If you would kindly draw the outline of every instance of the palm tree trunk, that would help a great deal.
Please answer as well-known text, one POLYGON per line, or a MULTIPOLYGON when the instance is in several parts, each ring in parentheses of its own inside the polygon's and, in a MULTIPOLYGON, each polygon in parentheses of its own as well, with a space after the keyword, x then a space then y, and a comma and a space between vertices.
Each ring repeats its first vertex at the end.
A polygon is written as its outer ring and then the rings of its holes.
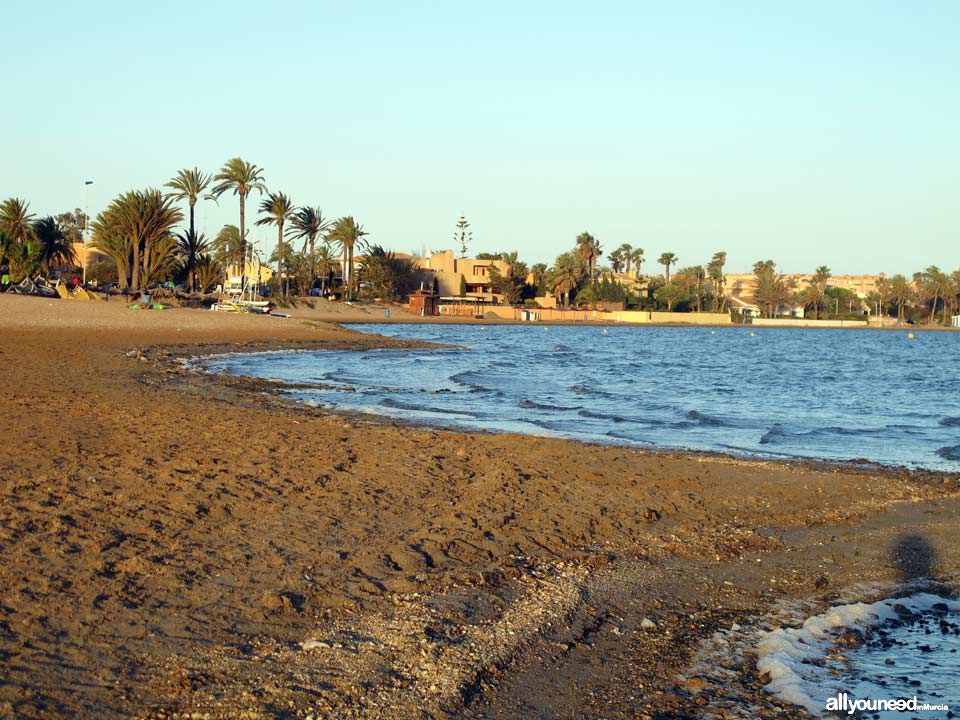
POLYGON ((277 250, 278 256, 277 265, 278 291, 286 300, 287 294, 287 289, 283 282, 282 266, 283 264, 283 226, 282 221, 278 223, 278 241, 277 250))
POLYGON ((349 299, 348 274, 348 247, 346 243, 344 243, 343 250, 343 258, 342 262, 341 275, 344 299, 349 299))
MULTIPOLYGON (((195 199, 191 198, 189 204, 190 234, 191 248, 196 246, 195 224, 194 222, 195 210, 195 199)), ((196 270, 196 257, 194 253, 188 260, 191 264, 190 281, 190 289, 191 293, 196 292, 197 281, 196 270)))
POLYGON ((353 266, 354 262, 353 258, 354 250, 352 243, 349 247, 349 258, 348 262, 350 286, 348 293, 348 299, 352 300, 353 285, 354 279, 353 266))
POLYGON ((246 246, 245 223, 245 192, 240 192, 240 243, 241 257, 240 261, 241 273, 241 294, 246 283, 246 246))
POLYGON ((315 246, 315 240, 316 234, 311 232, 309 237, 310 241, 310 256, 311 278, 311 289, 316 278, 316 269, 315 246))
POLYGON ((133 245, 133 256, 131 266, 131 290, 136 291, 140 290, 140 242, 139 238, 135 238, 133 245))

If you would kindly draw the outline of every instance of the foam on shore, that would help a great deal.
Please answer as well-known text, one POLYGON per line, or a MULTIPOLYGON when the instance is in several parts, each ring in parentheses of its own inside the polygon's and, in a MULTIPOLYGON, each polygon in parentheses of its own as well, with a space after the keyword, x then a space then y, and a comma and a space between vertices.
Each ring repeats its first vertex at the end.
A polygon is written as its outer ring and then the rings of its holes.
POLYGON ((855 603, 835 606, 823 613, 807 618, 799 628, 779 628, 762 634, 757 645, 757 667, 760 673, 768 675, 770 679, 765 689, 780 700, 803 707, 813 715, 822 715, 827 700, 839 690, 822 664, 834 639, 846 628, 862 630, 903 617, 894 607, 901 605, 912 613, 931 612, 935 604, 944 603, 950 612, 960 612, 960 602, 929 593, 920 593, 906 597, 885 599, 874 603, 855 603))

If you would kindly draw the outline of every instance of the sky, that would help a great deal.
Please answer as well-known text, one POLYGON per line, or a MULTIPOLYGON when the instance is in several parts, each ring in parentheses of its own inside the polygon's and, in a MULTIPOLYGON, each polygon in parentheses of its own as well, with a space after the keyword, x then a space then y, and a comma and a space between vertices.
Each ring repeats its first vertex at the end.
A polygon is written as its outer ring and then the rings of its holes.
MULTIPOLYGON (((517 250, 526 262, 550 262, 585 230, 597 237, 606 254, 624 242, 645 249, 650 273, 661 252, 674 252, 681 266, 706 263, 715 251, 727 251, 729 272, 748 271, 756 260, 772 258, 783 272, 807 272, 824 263, 839 273, 914 272, 933 263, 950 270, 960 267, 960 2, 929 0, 569 2, 196 2, 139 3, 5 0, 0 62, 7 91, 0 103, 0 198, 22 196, 39 216, 89 204, 94 215, 122 191, 160 186, 184 167, 214 172, 230 157, 239 156, 262 167, 270 190, 287 192, 296 204, 318 206, 329 216, 354 215, 378 245, 405 252, 452 248, 455 222, 464 213, 473 227, 471 253, 517 250)), ((238 200, 227 195, 198 206, 198 226, 210 236, 239 219, 238 200)), ((275 243, 275 229, 258 227, 252 234, 269 252, 275 243)))

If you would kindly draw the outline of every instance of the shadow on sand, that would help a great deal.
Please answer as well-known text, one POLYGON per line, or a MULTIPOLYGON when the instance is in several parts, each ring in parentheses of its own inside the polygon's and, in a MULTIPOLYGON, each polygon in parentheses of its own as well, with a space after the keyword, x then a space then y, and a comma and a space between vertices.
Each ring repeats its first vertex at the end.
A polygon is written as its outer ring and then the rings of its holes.
POLYGON ((925 536, 919 533, 907 533, 898 537, 891 548, 891 560, 898 570, 900 582, 905 583, 927 579, 933 579, 936 565, 936 552, 925 536))

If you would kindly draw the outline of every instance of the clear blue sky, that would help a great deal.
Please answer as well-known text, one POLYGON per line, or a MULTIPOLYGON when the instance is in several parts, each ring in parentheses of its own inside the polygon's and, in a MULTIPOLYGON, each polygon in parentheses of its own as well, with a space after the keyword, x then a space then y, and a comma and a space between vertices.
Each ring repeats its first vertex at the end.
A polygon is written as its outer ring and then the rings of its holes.
MULTIPOLYGON (((517 248, 528 262, 550 261, 586 229, 608 250, 625 241, 644 248, 652 262, 662 251, 674 251, 683 265, 705 262, 715 250, 727 250, 730 270, 747 270, 755 260, 772 257, 784 271, 806 271, 824 262, 837 272, 911 272, 933 263, 952 270, 960 265, 960 3, 955 0, 636 2, 419 3, 65 2, 5 0, 0 61, 6 90, 0 106, 0 197, 23 196, 37 213, 53 213, 83 204, 83 179, 92 178, 91 211, 96 213, 120 191, 162 184, 182 166, 213 171, 236 154, 265 168, 268 186, 334 216, 352 213, 383 246, 402 251, 451 247, 455 221, 462 211, 474 225, 473 252, 517 248)), ((211 235, 238 215, 235 197, 201 206, 197 217, 211 235)), ((260 228, 254 234, 272 245, 274 235, 260 228)))

